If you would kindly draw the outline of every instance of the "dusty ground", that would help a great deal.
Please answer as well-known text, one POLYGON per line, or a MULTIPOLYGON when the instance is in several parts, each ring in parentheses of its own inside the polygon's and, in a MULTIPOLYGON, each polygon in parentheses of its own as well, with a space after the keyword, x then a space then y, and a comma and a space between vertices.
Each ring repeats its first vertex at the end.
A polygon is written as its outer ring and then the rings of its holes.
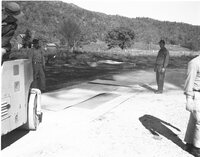
POLYGON ((74 106, 58 112, 43 110, 44 114, 43 121, 37 131, 26 132, 17 130, 7 136, 2 138, 4 147, 1 153, 2 157, 78 157, 112 157, 110 156, 128 157, 132 156, 137 157, 187 157, 192 156, 183 150, 184 145, 183 140, 189 114, 185 109, 185 98, 182 91, 185 73, 185 69, 169 69, 166 74, 165 93, 161 95, 157 95, 153 92, 156 88, 154 77, 154 73, 150 70, 127 71, 122 73, 114 74, 107 79, 120 82, 123 85, 119 86, 86 83, 87 82, 70 87, 71 88, 77 88, 95 90, 102 90, 107 92, 119 94, 120 96, 99 106, 94 107, 94 102, 85 107, 78 106, 74 106))

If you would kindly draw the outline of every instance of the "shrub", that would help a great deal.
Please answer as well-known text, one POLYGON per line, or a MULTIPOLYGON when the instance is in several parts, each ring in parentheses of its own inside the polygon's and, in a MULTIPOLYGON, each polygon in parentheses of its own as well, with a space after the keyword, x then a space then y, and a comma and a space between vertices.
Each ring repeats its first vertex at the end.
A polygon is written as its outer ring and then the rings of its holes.
POLYGON ((114 29, 108 32, 106 36, 105 40, 107 44, 109 49, 114 47, 118 46, 122 49, 127 48, 131 46, 131 42, 134 40, 135 36, 135 35, 134 31, 128 28, 124 27, 120 27, 115 29, 114 29))

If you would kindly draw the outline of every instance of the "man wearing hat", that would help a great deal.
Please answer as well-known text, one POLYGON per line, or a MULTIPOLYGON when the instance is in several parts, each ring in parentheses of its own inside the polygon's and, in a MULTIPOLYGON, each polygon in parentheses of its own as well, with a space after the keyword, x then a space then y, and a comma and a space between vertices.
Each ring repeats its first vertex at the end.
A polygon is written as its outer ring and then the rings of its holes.
POLYGON ((34 78, 33 85, 31 85, 35 88, 36 88, 40 89, 43 93, 46 89, 46 83, 44 70, 45 68, 45 62, 44 53, 42 49, 41 48, 39 41, 39 39, 33 39, 33 49, 29 50, 31 51, 29 57, 32 61, 33 67, 33 72, 34 78))
POLYGON ((23 15, 23 14, 20 7, 17 3, 13 2, 10 2, 6 4, 5 9, 6 18, 2 21, 2 48, 1 52, 3 53, 0 55, 4 57, 2 58, 8 59, 9 57, 9 53, 11 50, 11 45, 10 41, 14 35, 15 31, 16 30, 18 25, 17 26, 17 22, 23 15))
POLYGON ((165 76, 165 72, 169 62, 169 52, 165 47, 165 42, 164 40, 160 40, 159 43, 160 49, 157 56, 156 60, 156 64, 155 65, 154 70, 156 73, 156 78, 158 89, 156 92, 158 94, 164 93, 163 92, 164 80, 165 76))

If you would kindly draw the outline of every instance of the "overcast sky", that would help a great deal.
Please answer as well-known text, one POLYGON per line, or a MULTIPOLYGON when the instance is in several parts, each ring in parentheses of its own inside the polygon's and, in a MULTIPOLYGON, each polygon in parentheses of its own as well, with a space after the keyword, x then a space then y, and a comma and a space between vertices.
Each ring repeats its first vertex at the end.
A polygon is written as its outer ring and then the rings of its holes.
POLYGON ((91 11, 95 11, 105 13, 111 15, 120 15, 132 18, 139 17, 147 17, 162 21, 181 22, 200 26, 200 0, 187 1, 173 0, 161 0, 157 1, 147 0, 142 0, 138 1, 134 0, 61 0, 68 3, 72 3, 80 7, 91 11))

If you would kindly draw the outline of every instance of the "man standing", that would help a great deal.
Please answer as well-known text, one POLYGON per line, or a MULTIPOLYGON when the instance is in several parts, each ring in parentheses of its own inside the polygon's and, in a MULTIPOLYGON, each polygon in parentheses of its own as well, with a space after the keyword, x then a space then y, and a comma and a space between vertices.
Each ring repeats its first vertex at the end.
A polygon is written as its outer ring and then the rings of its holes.
POLYGON ((185 149, 196 157, 200 157, 200 54, 199 56, 191 60, 188 64, 187 76, 184 89, 186 97, 186 110, 190 111, 190 117, 187 128, 185 136, 186 147, 185 149))
POLYGON ((13 2, 10 2, 6 4, 5 9, 6 18, 2 21, 2 46, 1 55, 5 60, 9 58, 9 53, 11 50, 11 45, 10 41, 14 35, 15 31, 17 28, 17 21, 23 16, 23 12, 22 14, 20 7, 17 3, 13 2))
POLYGON ((168 66, 169 60, 169 52, 165 47, 165 42, 164 40, 160 40, 159 44, 160 48, 160 49, 157 56, 156 60, 156 64, 155 65, 154 70, 156 73, 156 78, 158 89, 156 92, 158 94, 164 93, 163 92, 164 81, 166 68, 168 66))
POLYGON ((29 53, 31 53, 29 57, 32 60, 33 68, 34 81, 32 86, 39 89, 43 92, 46 90, 46 83, 44 70, 45 68, 45 64, 44 53, 40 46, 39 41, 38 39, 34 39, 32 43, 33 43, 33 49, 29 50, 32 51, 29 53))

